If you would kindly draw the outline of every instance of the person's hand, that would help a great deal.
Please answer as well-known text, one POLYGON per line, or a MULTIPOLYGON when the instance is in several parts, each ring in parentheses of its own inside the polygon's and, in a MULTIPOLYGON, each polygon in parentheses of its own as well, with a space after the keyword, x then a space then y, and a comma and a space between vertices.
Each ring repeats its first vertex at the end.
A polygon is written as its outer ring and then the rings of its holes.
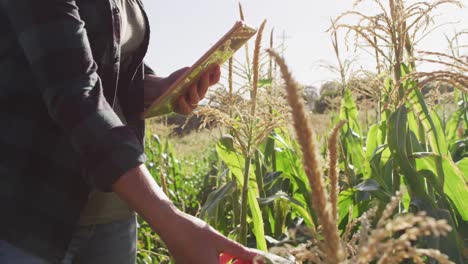
POLYGON ((205 96, 209 87, 219 82, 221 73, 219 65, 214 65, 200 76, 199 80, 190 86, 185 95, 181 95, 177 100, 174 106, 175 112, 186 115, 192 112, 198 105, 198 104, 205 96))
POLYGON ((172 255, 176 263, 207 264, 218 264, 220 260, 220 253, 224 253, 230 256, 234 256, 243 261, 237 263, 252 263, 257 254, 249 249, 223 236, 203 221, 199 219, 184 213, 178 212, 176 217, 172 218, 170 222, 170 226, 163 228, 159 233, 172 255))
MULTIPOLYGON (((179 96, 173 106, 174 111, 177 113, 186 115, 192 112, 196 108, 198 104, 205 96, 209 87, 219 82, 221 73, 219 65, 213 65, 210 69, 203 73, 197 81, 190 86, 186 94, 179 96)), ((178 70, 165 78, 157 77, 153 75, 146 75, 144 84, 145 94, 145 104, 151 103, 164 93, 180 76, 190 68, 186 67, 178 70)))

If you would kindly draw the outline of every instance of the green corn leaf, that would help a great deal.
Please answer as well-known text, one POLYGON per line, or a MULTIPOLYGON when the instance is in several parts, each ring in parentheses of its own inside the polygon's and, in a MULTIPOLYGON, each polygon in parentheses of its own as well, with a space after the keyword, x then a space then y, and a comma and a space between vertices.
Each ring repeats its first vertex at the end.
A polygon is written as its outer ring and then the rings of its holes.
POLYGON ((366 158, 363 146, 363 140, 362 131, 359 122, 358 110, 350 90, 346 89, 344 92, 341 105, 339 120, 345 120, 348 122, 343 127, 341 131, 341 139, 343 143, 346 157, 350 164, 352 164, 354 169, 355 175, 361 175, 365 178, 370 178, 370 168, 366 158))
MULTIPOLYGON (((381 146, 385 144, 386 136, 386 124, 384 123, 379 122, 371 126, 367 134, 366 147, 366 156, 367 160, 371 160, 375 154, 376 150, 381 146)), ((386 160, 382 161, 385 162, 386 160)))
POLYGON ((291 206, 294 211, 301 217, 302 217, 307 225, 315 228, 314 225, 312 218, 305 208, 306 206, 304 203, 290 196, 284 192, 281 191, 275 194, 275 195, 264 198, 259 198, 259 203, 260 205, 264 205, 272 203, 277 200, 282 200, 287 201, 289 206, 291 206))
POLYGON ((258 82, 258 87, 262 87, 271 85, 272 83, 272 79, 260 79, 258 82))
MULTIPOLYGON (((293 198, 299 201, 303 201, 309 216, 313 216, 314 213, 310 198, 311 189, 307 177, 303 168, 302 161, 298 151, 299 148, 294 148, 294 142, 291 141, 287 135, 274 134, 274 137, 276 142, 275 144, 277 149, 281 149, 281 151, 276 151, 276 159, 277 171, 282 173, 281 177, 288 179, 292 185, 293 198)), ((311 226, 309 227, 313 228, 313 222, 310 221, 311 226)))
POLYGON ((450 142, 456 141, 458 139, 458 135, 457 134, 460 122, 463 120, 463 116, 466 111, 466 109, 461 108, 459 109, 453 113, 452 113, 447 122, 445 128, 445 133, 447 141, 450 142))
MULTIPOLYGON (((415 155, 416 167, 419 172, 427 171, 437 176, 436 179, 440 179, 440 174, 444 174, 443 190, 439 190, 441 195, 447 195, 453 203, 463 220, 468 221, 468 208, 466 205, 466 201, 468 201, 468 182, 466 177, 457 165, 449 158, 440 156, 434 153, 427 153, 421 154, 422 153, 415 155)), ((434 184, 440 184, 439 182, 434 184)))
POLYGON ((460 170, 464 175, 465 181, 468 182, 468 158, 465 158, 463 159, 457 163, 457 165, 460 170))
POLYGON ((235 181, 231 181, 226 184, 218 189, 210 193, 206 201, 201 210, 200 215, 201 219, 209 220, 215 217, 214 213, 216 212, 216 208, 226 199, 232 194, 235 189, 237 185, 235 181))
POLYGON ((346 120, 348 121, 347 125, 344 126, 348 127, 358 135, 360 136, 362 135, 362 131, 360 125, 358 113, 358 110, 351 92, 348 88, 344 92, 343 97, 341 102, 341 106, 339 118, 341 120, 346 120))
POLYGON ((412 198, 418 198, 427 201, 431 201, 425 190, 423 179, 417 172, 409 158, 412 153, 408 153, 408 142, 409 132, 407 114, 407 108, 403 105, 390 115, 388 121, 388 138, 387 136, 388 145, 405 179, 412 198))
POLYGON ((434 112, 430 112, 424 100, 424 97, 419 89, 411 89, 408 99, 413 111, 424 128, 425 133, 426 131, 428 142, 432 149, 432 151, 440 155, 448 155, 448 149, 442 124, 440 119, 438 115, 434 112))
MULTIPOLYGON (((414 112, 410 111, 407 116, 408 120, 408 126, 410 131, 411 131, 413 138, 413 143, 417 141, 420 142, 417 144, 421 145, 421 144, 425 146, 427 145, 426 141, 427 141, 426 137, 426 133, 424 128, 418 118, 415 114, 414 112)), ((429 151, 428 149, 424 149, 422 150, 418 150, 422 152, 425 151, 429 151)))
POLYGON ((366 146, 366 158, 369 163, 371 171, 370 172, 370 178, 375 179, 379 184, 384 191, 388 193, 393 193, 391 188, 392 184, 392 173, 387 173, 386 168, 387 170, 388 165, 387 165, 391 157, 391 153, 386 143, 386 139, 387 127, 385 122, 380 122, 371 126, 368 133, 367 137, 366 146))
POLYGON ((338 223, 341 227, 343 221, 348 215, 352 210, 353 214, 349 217, 348 218, 348 222, 349 222, 356 217, 357 217, 357 211, 352 209, 354 206, 354 199, 355 191, 352 189, 346 189, 348 190, 344 190, 339 193, 338 202, 338 223))
POLYGON ((264 198, 258 198, 259 204, 265 208, 270 209, 270 207, 265 207, 265 205, 273 204, 273 209, 269 215, 269 220, 273 220, 271 226, 273 231, 274 237, 279 238, 284 231, 286 227, 287 214, 291 211, 291 202, 295 202, 299 203, 299 206, 303 206, 298 202, 292 200, 284 191, 279 191, 274 195, 264 198))

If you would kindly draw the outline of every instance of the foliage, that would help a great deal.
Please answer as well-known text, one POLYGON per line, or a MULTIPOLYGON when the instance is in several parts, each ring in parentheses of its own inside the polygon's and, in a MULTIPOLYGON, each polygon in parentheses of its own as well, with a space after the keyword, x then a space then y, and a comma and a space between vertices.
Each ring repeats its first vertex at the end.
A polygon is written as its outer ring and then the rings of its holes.
MULTIPOLYGON (((315 135, 310 127, 301 99, 302 92, 280 57, 271 50, 284 78, 279 78, 271 58, 260 50, 264 23, 257 38, 252 61, 246 45, 246 64, 232 59, 228 67, 228 87, 220 86, 209 99, 210 103, 196 112, 207 123, 219 122, 227 133, 214 144, 206 156, 187 162, 177 160, 169 143, 148 134, 147 153, 151 172, 166 192, 182 210, 202 218, 222 233, 248 246, 271 251, 291 259, 313 263, 399 263, 405 261, 436 263, 463 263, 466 250, 464 243, 468 238, 468 209, 465 202, 468 198, 468 99, 466 81, 466 66, 452 39, 450 55, 422 52, 416 56, 418 39, 430 31, 431 11, 444 4, 460 5, 458 1, 444 0, 431 3, 419 2, 406 6, 403 0, 389 0, 387 4, 377 0, 378 15, 369 15, 355 10, 344 13, 333 21, 330 31, 339 66, 340 82, 329 82, 335 88, 323 92, 323 96, 333 100, 340 110, 332 112, 332 135, 315 135), (370 49, 375 55, 377 72, 351 73, 349 61, 343 62, 339 53, 338 34, 344 28, 347 36, 353 35, 358 48, 370 49), (446 65, 446 69, 432 73, 418 71, 417 66, 422 60, 446 65), (366 101, 371 101, 376 122, 367 119, 366 101), (443 87, 450 91, 450 100, 444 101, 438 96, 443 87), (358 17, 356 25, 341 23, 346 16, 358 17), (293 116, 288 115, 284 98, 288 98, 293 116), (289 132, 291 119, 297 132, 294 136, 289 132), (186 175, 188 164, 193 164, 192 175, 186 175), (366 122, 362 121, 362 111, 366 111, 366 122), (234 76, 240 77, 240 83, 234 81, 234 76)), ((139 263, 171 262, 162 243, 142 221, 139 237, 139 263)), ((271 36, 270 49, 274 46, 271 36)))

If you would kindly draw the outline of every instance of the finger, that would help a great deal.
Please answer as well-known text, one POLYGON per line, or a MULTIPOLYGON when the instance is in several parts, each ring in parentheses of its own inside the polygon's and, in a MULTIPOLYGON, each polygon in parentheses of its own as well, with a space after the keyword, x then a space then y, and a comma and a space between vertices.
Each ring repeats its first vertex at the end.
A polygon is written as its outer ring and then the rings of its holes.
POLYGON ((220 65, 217 64, 213 66, 214 67, 210 70, 209 79, 209 84, 210 86, 215 84, 219 82, 221 74, 221 70, 220 65))
POLYGON ((220 248, 221 253, 226 253, 231 256, 233 256, 242 260, 252 261, 257 255, 258 254, 252 251, 238 243, 224 237, 221 237, 222 241, 219 242, 220 248))
POLYGON ((187 115, 191 113, 193 111, 194 107, 189 104, 186 99, 183 95, 178 98, 176 107, 175 108, 175 112, 176 112, 183 115, 187 115))
POLYGON ((198 94, 199 98, 204 98, 210 85, 210 78, 209 73, 204 73, 200 78, 198 82, 198 94))
POLYGON ((194 84, 190 86, 188 93, 188 100, 187 100, 191 105, 196 106, 198 105, 198 103, 200 100, 198 89, 199 85, 194 84))

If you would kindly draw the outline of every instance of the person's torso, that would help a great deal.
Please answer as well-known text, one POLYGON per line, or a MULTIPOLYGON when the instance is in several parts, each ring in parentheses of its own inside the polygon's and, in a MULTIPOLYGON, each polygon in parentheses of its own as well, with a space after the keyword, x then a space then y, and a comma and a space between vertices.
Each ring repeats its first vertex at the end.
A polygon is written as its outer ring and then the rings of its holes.
MULTIPOLYGON (((0 43, 0 122, 2 129, 0 129, 0 211, 9 212, 9 217, 0 219, 0 237, 15 236, 28 244, 38 244, 44 247, 49 246, 47 240, 58 248, 62 247, 71 234, 88 195, 89 188, 82 178, 82 169, 79 156, 75 151, 69 139, 51 118, 43 101, 41 91, 35 84, 35 80, 25 55, 5 14, 0 7, 0 33, 2 37, 0 43)), ((150 38, 146 34, 142 45, 134 55, 126 70, 120 71, 120 49, 121 39, 119 10, 115 0, 76 0, 80 16, 84 23, 94 59, 98 66, 98 71, 107 101, 113 106, 116 97, 122 98, 120 102, 126 121, 142 141, 143 122, 138 118, 138 113, 143 107, 143 70, 142 61, 150 38)), ((60 40, 51 39, 51 45, 60 45, 60 40)), ((53 247, 43 250, 53 252, 53 247)), ((59 65, 65 69, 70 65, 59 65)))

